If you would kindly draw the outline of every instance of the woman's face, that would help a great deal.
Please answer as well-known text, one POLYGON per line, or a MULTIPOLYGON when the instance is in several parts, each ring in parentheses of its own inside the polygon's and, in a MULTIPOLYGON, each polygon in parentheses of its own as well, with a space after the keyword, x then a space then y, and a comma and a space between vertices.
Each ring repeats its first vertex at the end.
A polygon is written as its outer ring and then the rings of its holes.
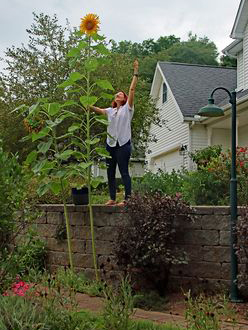
POLYGON ((124 101, 125 97, 124 93, 123 92, 119 92, 115 94, 115 101, 120 101, 118 102, 124 101))

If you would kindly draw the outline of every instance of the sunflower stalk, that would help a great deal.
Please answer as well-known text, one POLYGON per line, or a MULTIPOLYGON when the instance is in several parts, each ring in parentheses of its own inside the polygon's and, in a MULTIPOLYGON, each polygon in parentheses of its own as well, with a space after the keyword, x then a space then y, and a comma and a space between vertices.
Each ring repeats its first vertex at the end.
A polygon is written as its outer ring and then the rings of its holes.
MULTIPOLYGON (((94 266, 96 281, 98 281, 99 280, 97 264, 96 252, 95 245, 94 224, 94 220, 93 215, 91 189, 92 166, 90 165, 87 170, 88 184, 88 191, 89 201, 88 206, 89 210, 90 222, 91 235, 92 247, 93 262, 94 266)), ((89 142, 90 138, 90 133, 91 129, 90 120, 90 113, 89 104, 86 109, 86 133, 87 139, 89 142)), ((91 162, 91 146, 88 142, 86 148, 87 151, 86 153, 87 155, 87 162, 91 162)), ((89 98, 90 94, 90 73, 88 70, 87 75, 87 95, 89 98)), ((91 37, 89 35, 88 40, 88 58, 90 58, 91 41, 91 37)))

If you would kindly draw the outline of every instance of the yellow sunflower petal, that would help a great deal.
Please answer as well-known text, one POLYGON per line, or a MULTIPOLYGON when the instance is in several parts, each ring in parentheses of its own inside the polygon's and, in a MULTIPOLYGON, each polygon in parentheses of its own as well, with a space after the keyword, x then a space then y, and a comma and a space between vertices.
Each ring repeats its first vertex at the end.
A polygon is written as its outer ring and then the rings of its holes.
POLYGON ((87 14, 86 16, 81 19, 80 30, 83 33, 85 33, 90 36, 94 34, 99 30, 99 26, 100 22, 99 17, 95 14, 87 14))

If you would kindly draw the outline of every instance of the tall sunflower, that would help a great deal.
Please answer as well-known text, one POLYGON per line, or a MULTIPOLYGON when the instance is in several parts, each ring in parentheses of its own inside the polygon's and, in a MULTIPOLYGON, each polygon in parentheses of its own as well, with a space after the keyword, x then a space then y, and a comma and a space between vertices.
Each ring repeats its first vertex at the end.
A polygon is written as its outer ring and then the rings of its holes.
POLYGON ((87 14, 86 16, 81 19, 80 30, 83 33, 85 33, 90 36, 94 34, 99 30, 99 26, 100 22, 99 17, 95 14, 87 14))

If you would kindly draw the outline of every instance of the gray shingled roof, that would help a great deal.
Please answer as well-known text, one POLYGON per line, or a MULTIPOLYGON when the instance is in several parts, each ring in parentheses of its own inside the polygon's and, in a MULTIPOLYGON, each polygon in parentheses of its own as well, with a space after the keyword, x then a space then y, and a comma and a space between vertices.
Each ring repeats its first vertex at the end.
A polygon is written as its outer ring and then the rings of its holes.
MULTIPOLYGON (((236 68, 230 68, 211 66, 204 65, 186 64, 171 62, 159 62, 159 65, 180 108, 184 117, 192 117, 198 112, 200 108, 206 105, 209 97, 213 89, 220 86, 224 87, 231 91, 236 89, 236 68)), ((221 103, 228 95, 223 91, 216 91, 214 95, 215 104, 221 103)))

